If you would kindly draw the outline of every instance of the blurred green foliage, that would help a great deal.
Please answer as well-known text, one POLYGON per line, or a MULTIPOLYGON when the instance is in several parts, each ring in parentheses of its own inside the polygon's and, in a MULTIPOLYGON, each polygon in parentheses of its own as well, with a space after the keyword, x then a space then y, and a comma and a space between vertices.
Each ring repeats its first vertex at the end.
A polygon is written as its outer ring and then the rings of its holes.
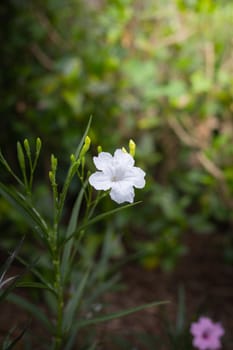
MULTIPOLYGON (((136 209, 127 212, 111 223, 114 234, 125 232, 128 244, 142 255, 141 262, 149 269, 160 265, 165 269, 172 269, 178 257, 186 251, 182 243, 183 233, 191 231, 203 233, 218 232, 225 235, 228 244, 224 255, 229 262, 233 261, 233 239, 230 234, 233 218, 233 154, 232 85, 233 60, 232 39, 233 5, 230 1, 198 0, 166 0, 166 6, 162 0, 131 1, 71 0, 26 1, 8 0, 0 3, 0 13, 2 26, 1 37, 3 43, 1 51, 1 109, 2 115, 0 132, 1 146, 14 162, 15 158, 14 146, 17 139, 41 137, 45 149, 40 177, 44 179, 48 172, 48 158, 51 152, 60 156, 65 164, 68 160, 68 156, 80 137, 90 115, 93 119, 91 134, 93 144, 101 144, 104 150, 112 152, 116 148, 127 145, 129 139, 133 138, 137 144, 136 162, 147 171, 147 186, 143 194, 138 193, 137 198, 143 200, 140 209, 140 215, 135 215, 136 209)), ((20 228, 20 221, 1 199, 0 212, 2 227, 10 228, 7 218, 14 216, 20 228)), ((49 208, 50 196, 46 188, 38 185, 38 199, 45 208, 49 208)), ((98 233, 103 229, 95 228, 98 233)))

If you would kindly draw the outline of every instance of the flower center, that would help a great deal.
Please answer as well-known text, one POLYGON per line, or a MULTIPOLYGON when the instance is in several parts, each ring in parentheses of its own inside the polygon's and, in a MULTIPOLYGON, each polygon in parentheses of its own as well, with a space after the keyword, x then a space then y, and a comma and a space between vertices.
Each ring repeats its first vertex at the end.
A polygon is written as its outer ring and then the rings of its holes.
POLYGON ((116 167, 112 173, 111 180, 112 182, 116 182, 120 181, 124 179, 125 170, 118 166, 119 167, 116 167))
POLYGON ((207 329, 203 331, 202 336, 203 339, 208 339, 210 336, 211 331, 208 329, 207 329))
POLYGON ((113 182, 117 182, 119 179, 118 180, 117 176, 112 176, 111 181, 113 182))

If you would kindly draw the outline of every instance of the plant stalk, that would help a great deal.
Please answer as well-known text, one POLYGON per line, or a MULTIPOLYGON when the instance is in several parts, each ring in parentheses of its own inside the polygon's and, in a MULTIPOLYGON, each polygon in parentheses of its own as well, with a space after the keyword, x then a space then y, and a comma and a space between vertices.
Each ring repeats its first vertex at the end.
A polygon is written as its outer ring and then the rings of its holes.
POLYGON ((63 290, 61 272, 61 264, 60 255, 57 249, 56 250, 54 256, 53 263, 55 275, 54 286, 57 292, 57 305, 56 326, 56 330, 55 337, 54 350, 60 350, 62 345, 63 331, 62 332, 63 312, 64 305, 63 294, 63 290))

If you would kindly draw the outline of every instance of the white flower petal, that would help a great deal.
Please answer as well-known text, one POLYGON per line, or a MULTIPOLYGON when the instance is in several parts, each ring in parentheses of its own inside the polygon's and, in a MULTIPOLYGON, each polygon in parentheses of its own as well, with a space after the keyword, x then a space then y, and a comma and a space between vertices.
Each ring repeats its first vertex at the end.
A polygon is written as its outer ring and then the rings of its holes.
POLYGON ((110 191, 110 196, 112 200, 113 200, 119 204, 126 202, 132 203, 134 199, 134 190, 133 188, 128 182, 124 181, 121 181, 113 183, 111 193, 110 191))
POLYGON ((94 157, 93 160, 95 165, 98 170, 106 171, 110 166, 111 168, 113 158, 111 154, 107 152, 102 152, 100 153, 99 153, 98 157, 94 157))
POLYGON ((113 157, 115 166, 116 165, 120 165, 121 167, 125 167, 125 168, 129 167, 133 167, 134 163, 134 159, 133 158, 130 154, 125 152, 120 149, 117 149, 114 153, 114 157, 113 157))
POLYGON ((114 157, 109 153, 105 152, 101 152, 98 157, 94 157, 94 162, 98 170, 102 170, 96 172, 89 177, 89 182, 95 189, 100 190, 106 190, 111 189, 110 195, 111 199, 120 204, 120 203, 127 202, 132 203, 134 200, 134 187, 139 188, 143 188, 145 185, 145 172, 139 168, 134 166, 134 161, 133 157, 129 154, 124 152, 120 149, 117 149, 114 153, 114 157))
POLYGON ((96 172, 90 176, 89 179, 89 183, 97 190, 106 190, 110 189, 112 184, 108 176, 106 175, 102 172, 96 172))
POLYGON ((143 188, 145 185, 145 178, 144 180, 145 175, 146 175, 144 171, 138 167, 131 167, 125 174, 125 180, 128 180, 126 181, 131 182, 131 185, 137 188, 143 188))

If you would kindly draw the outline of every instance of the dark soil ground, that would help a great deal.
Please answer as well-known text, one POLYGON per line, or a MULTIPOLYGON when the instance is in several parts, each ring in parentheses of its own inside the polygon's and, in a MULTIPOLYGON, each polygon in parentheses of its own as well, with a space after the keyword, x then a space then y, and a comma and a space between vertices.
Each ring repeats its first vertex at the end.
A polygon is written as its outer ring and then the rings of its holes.
MULTIPOLYGON (((122 270, 122 280, 124 288, 116 292, 109 293, 104 297, 108 312, 121 310, 154 301, 171 301, 165 306, 153 307, 119 319, 102 324, 98 329, 98 349, 103 350, 188 350, 192 349, 180 343, 172 347, 169 343, 164 324, 162 312, 174 329, 178 307, 178 287, 183 286, 185 293, 186 316, 185 325, 188 330, 191 322, 196 321, 199 315, 205 315, 212 318, 215 322, 220 321, 225 329, 223 350, 233 350, 233 265, 226 264, 223 259, 223 239, 221 235, 205 235, 189 234, 185 242, 190 252, 181 258, 175 270, 169 274, 158 269, 149 271, 135 264, 130 264, 122 270), (142 336, 148 341, 147 346, 142 342, 142 336), (154 338, 158 336, 162 337, 157 342, 154 338)), ((1 307, 0 320, 0 329, 2 333, 16 322, 27 321, 28 317, 13 306, 3 303, 1 307)), ((41 332, 36 324, 31 323, 31 332, 39 339, 41 332)), ((19 344, 15 349, 24 349, 19 344)), ((76 350, 82 350, 78 346, 76 350)), ((192 338, 189 336, 189 343, 192 338)), ((40 350, 40 346, 35 348, 40 350)))
POLYGON ((223 237, 220 235, 207 235, 189 234, 185 242, 190 252, 181 258, 175 271, 171 273, 165 273, 159 270, 146 271, 141 267, 133 265, 127 267, 122 273, 123 281, 125 285, 125 289, 114 294, 109 294, 107 300, 111 306, 111 311, 115 311, 131 307, 156 300, 168 300, 171 302, 165 307, 160 307, 148 309, 126 317, 109 322, 101 329, 102 347, 105 350, 119 349, 119 347, 114 347, 112 339, 125 337, 125 349, 144 350, 152 349, 177 350, 186 350, 187 347, 179 345, 172 346, 167 345, 168 337, 164 332, 163 320, 161 316, 161 308, 174 329, 176 320, 178 308, 178 291, 180 286, 183 286, 185 292, 186 324, 188 330, 190 326, 190 322, 196 321, 199 315, 205 315, 213 319, 214 322, 221 322, 225 329, 223 350, 233 350, 233 266, 225 263, 223 259, 223 237), (159 340, 159 345, 155 347, 153 342, 150 341, 151 346, 146 346, 137 340, 137 334, 147 334, 147 338, 163 334, 163 338, 159 340), (131 340, 127 344, 126 340, 131 340))

